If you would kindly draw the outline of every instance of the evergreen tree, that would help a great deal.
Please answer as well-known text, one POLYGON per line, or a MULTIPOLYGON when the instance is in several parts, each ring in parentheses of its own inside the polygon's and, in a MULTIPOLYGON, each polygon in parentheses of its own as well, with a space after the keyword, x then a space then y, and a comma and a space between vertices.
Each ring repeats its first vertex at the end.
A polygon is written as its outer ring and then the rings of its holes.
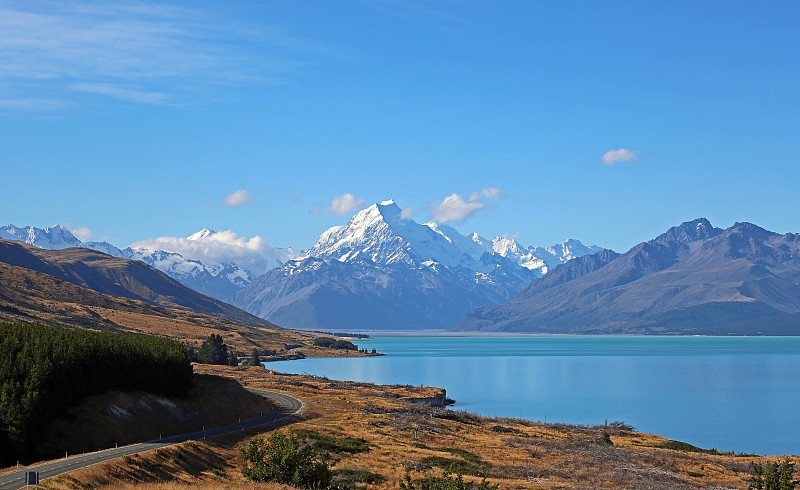
POLYGON ((228 349, 220 335, 215 334, 211 334, 208 339, 205 339, 198 352, 198 362, 205 364, 228 365, 228 349))
POLYGON ((232 349, 229 349, 228 356, 228 365, 231 366, 238 366, 239 364, 239 357, 237 352, 232 349))
POLYGON ((260 366, 261 364, 260 356, 259 355, 258 350, 254 348, 252 351, 249 364, 251 366, 260 366))

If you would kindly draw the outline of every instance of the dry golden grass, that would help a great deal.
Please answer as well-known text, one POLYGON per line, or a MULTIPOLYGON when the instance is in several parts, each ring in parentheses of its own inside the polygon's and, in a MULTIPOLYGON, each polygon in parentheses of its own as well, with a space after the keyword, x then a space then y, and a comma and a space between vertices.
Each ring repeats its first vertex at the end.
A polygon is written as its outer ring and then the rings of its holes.
MULTIPOLYGON (((747 488, 751 462, 777 461, 782 458, 745 457, 673 450, 660 447, 673 442, 660 436, 636 432, 618 425, 588 427, 540 423, 517 419, 487 418, 468 413, 404 402, 405 399, 442 397, 444 390, 429 387, 383 386, 331 380, 318 377, 280 374, 257 368, 245 370, 217 366, 197 365, 196 370, 201 373, 226 376, 246 385, 287 393, 302 399, 306 405, 302 420, 280 430, 308 429, 338 437, 364 438, 370 446, 368 451, 353 455, 338 455, 334 468, 364 468, 384 476, 384 482, 377 485, 361 485, 367 488, 396 488, 408 470, 413 479, 443 474, 430 457, 446 458, 480 471, 502 488, 747 488)), ((126 461, 121 460, 47 481, 44 488, 182 488, 187 485, 215 488, 285 488, 281 486, 260 487, 244 482, 241 476, 242 461, 236 448, 249 436, 235 434, 214 440, 180 445, 158 455, 145 454, 126 461), (163 487, 142 484, 160 481, 175 482, 163 487)), ((465 476, 466 480, 480 481, 479 476, 465 476)))
POLYGON ((254 347, 262 352, 267 349, 280 353, 297 348, 309 357, 366 356, 359 352, 320 348, 309 344, 321 334, 282 329, 265 321, 263 326, 246 325, 215 316, 150 304, 142 301, 100 293, 45 274, 0 262, 0 320, 16 321, 83 328, 95 330, 136 333, 174 339, 188 345, 197 347, 213 333, 222 336, 226 344, 243 356, 249 356, 254 347))

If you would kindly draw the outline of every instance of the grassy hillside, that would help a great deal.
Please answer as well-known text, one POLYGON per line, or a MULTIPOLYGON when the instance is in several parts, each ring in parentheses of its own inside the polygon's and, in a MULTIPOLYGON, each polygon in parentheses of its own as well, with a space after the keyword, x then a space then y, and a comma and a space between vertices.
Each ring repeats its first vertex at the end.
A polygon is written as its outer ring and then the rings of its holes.
MULTIPOLYGON (((280 431, 293 430, 306 444, 321 445, 332 452, 335 478, 342 488, 396 488, 407 472, 413 480, 441 476, 446 470, 463 472, 465 481, 479 481, 484 476, 502 488, 640 488, 663 489, 688 488, 747 488, 752 463, 774 462, 784 458, 729 454, 703 449, 655 435, 638 432, 622 423, 594 426, 550 424, 519 419, 491 418, 403 401, 415 398, 431 398, 443 394, 443 389, 394 385, 386 386, 337 381, 319 377, 279 374, 257 369, 241 370, 225 367, 198 365, 195 371, 234 378, 245 384, 293 394, 306 402, 304 419, 280 431), (375 483, 365 483, 358 478, 368 478, 375 483), (362 441, 354 451, 353 441, 362 441)), ((183 444, 157 454, 152 452, 68 474, 45 482, 45 489, 86 488, 162 489, 201 488, 275 488, 246 482, 241 475, 243 464, 238 450, 252 434, 244 433, 213 440, 183 444)))
POLYGON ((314 336, 273 327, 257 327, 238 323, 213 316, 153 305, 139 300, 99 293, 43 273, 0 262, 0 319, 49 324, 116 332, 140 333, 175 339, 196 346, 213 333, 222 335, 227 345, 246 355, 254 348, 281 351, 288 345, 304 345, 312 340, 314 336))
POLYGON ((228 304, 197 292, 181 284, 160 271, 140 261, 114 257, 94 250, 82 248, 70 248, 62 250, 45 250, 21 242, 0 239, 0 262, 42 273, 100 293, 143 301, 154 305, 191 311, 215 316, 239 323, 260 327, 277 328, 274 324, 254 316, 228 304))

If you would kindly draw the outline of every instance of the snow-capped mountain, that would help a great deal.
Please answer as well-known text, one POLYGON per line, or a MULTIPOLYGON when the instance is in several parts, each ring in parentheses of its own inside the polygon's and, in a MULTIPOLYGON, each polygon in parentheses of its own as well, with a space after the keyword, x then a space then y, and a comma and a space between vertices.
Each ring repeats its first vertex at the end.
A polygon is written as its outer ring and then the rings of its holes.
MULTIPOLYGON (((121 249, 106 242, 82 242, 62 225, 42 229, 30 226, 22 228, 10 225, 0 228, 0 238, 22 241, 41 248, 56 250, 72 247, 81 247, 93 249, 118 257, 141 261, 160 270, 188 287, 202 293, 224 301, 228 300, 234 293, 246 285, 252 278, 266 271, 261 268, 250 270, 245 268, 232 261, 205 261, 194 258, 189 258, 180 253, 144 247, 128 247, 121 249)), ((263 262, 273 266, 278 266, 289 258, 299 256, 300 252, 290 249, 273 249, 266 246, 267 259, 263 262)), ((212 240, 216 232, 205 228, 184 239, 199 242, 206 240, 212 240)))
POLYGON ((50 227, 42 229, 31 226, 22 228, 10 224, 0 228, 0 238, 11 240, 18 240, 43 249, 57 250, 72 247, 81 247, 85 246, 82 241, 73 235, 67 228, 60 224, 50 227))
POLYGON ((443 328, 455 323, 473 305, 490 305, 506 301, 568 254, 581 254, 597 248, 584 247, 577 240, 549 248, 525 248, 513 241, 489 241, 476 234, 465 236, 450 226, 433 223, 420 224, 403 217, 399 206, 392 200, 375 204, 357 213, 346 224, 327 229, 305 256, 288 262, 253 281, 233 296, 232 303, 253 314, 287 327, 313 329, 317 328, 406 329, 443 328))
POLYGON ((572 239, 550 247, 524 247, 511 238, 497 237, 491 242, 475 232, 465 236, 452 227, 434 222, 419 224, 409 219, 402 219, 400 207, 392 200, 373 205, 358 213, 344 226, 336 226, 324 232, 306 256, 321 258, 334 258, 341 261, 347 261, 359 256, 368 258, 377 264, 408 263, 430 260, 449 267, 462 267, 485 273, 490 272, 498 259, 485 259, 483 254, 496 255, 508 258, 522 267, 535 272, 538 278, 552 268, 571 259, 600 251, 601 247, 583 245, 580 241, 572 239))
POLYGON ((491 244, 492 250, 502 256, 511 258, 520 265, 532 270, 538 270, 542 276, 553 268, 572 259, 585 255, 590 255, 602 250, 602 247, 594 246, 585 246, 579 240, 569 239, 563 243, 547 247, 524 247, 514 240, 503 237, 497 237, 491 244))
POLYGON ((452 331, 497 331, 566 334, 790 335, 797 335, 800 330, 800 234, 778 234, 749 223, 737 223, 726 229, 715 228, 703 217, 674 226, 654 239, 638 244, 622 255, 609 250, 582 257, 555 268, 542 278, 533 282, 508 303, 472 309, 452 331))

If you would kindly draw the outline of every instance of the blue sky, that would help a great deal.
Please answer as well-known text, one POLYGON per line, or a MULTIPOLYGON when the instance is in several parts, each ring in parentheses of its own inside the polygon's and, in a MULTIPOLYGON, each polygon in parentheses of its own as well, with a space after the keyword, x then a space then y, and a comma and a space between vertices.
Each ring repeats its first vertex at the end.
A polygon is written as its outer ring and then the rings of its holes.
POLYGON ((0 166, 2 224, 46 226, 62 223, 118 245, 161 236, 185 236, 204 227, 263 237, 270 245, 309 248, 324 229, 344 222, 355 207, 392 198, 420 223, 435 215, 465 233, 515 236, 523 245, 549 245, 571 238, 624 251, 678 223, 703 216, 720 228, 746 220, 780 233, 800 231, 797 197, 800 145, 800 5, 795 2, 538 2, 345 0, 289 2, 127 2, 0 1, 0 166))

